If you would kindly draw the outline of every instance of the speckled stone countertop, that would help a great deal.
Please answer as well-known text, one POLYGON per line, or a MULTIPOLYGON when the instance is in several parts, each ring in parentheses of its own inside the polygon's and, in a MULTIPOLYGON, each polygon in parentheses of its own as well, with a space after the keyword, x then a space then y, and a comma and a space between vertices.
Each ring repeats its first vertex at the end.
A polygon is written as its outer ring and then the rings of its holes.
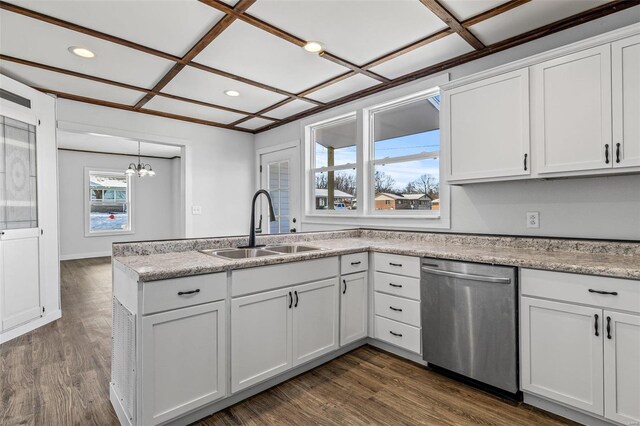
POLYGON ((286 254, 248 259, 230 260, 203 254, 199 250, 230 247, 246 244, 246 237, 176 240, 134 243, 118 243, 113 245, 114 265, 138 281, 150 281, 314 259, 358 252, 370 251, 494 264, 640 280, 640 243, 537 238, 501 237, 471 235, 363 230, 342 231, 266 236, 258 237, 258 244, 309 244, 322 250, 296 254, 286 254))

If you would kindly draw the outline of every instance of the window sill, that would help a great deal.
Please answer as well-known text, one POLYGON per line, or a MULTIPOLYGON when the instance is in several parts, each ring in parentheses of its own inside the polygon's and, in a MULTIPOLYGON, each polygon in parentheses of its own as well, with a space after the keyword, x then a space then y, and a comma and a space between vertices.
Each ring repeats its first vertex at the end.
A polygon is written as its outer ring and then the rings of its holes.
POLYGON ((128 230, 126 231, 115 231, 93 232, 85 232, 85 237, 98 237, 109 236, 128 235, 132 235, 136 233, 132 230, 128 230))

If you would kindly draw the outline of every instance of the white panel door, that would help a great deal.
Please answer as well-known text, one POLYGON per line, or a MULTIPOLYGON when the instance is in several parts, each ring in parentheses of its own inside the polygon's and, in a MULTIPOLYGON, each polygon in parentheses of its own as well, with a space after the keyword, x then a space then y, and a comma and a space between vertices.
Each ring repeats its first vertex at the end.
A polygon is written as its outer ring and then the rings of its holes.
POLYGON ((340 345, 342 346, 367 336, 368 298, 367 273, 362 272, 349 275, 342 276, 342 283, 340 307, 340 345))
POLYGON ((444 92, 444 113, 442 127, 449 154, 448 181, 481 178, 492 178, 530 175, 529 94, 529 69, 521 69, 449 90, 444 92))
POLYGON ((605 417, 624 424, 640 424, 640 316, 604 311, 605 328, 604 351, 605 403, 605 417))
POLYGON ((261 176, 261 188, 266 190, 270 193, 276 218, 273 222, 269 221, 269 212, 265 200, 261 200, 262 205, 261 212, 263 218, 262 227, 262 232, 271 234, 296 232, 300 230, 299 216, 300 194, 300 181, 299 150, 297 146, 261 154, 260 158, 261 176))
POLYGON ((603 325, 602 310, 582 306, 521 297, 521 327, 522 389, 595 414, 603 415, 603 325))
POLYGON ((231 304, 231 341, 232 393, 265 380, 289 369, 292 365, 292 354, 291 327, 293 303, 292 289, 288 288, 232 299, 231 304))
POLYGON ((338 348, 339 340, 338 319, 339 315, 338 306, 338 278, 334 278, 326 280, 294 287, 293 330, 293 365, 297 366, 334 350, 338 348))
POLYGON ((40 231, 37 227, 33 229, 5 230, 0 237, 0 309, 1 329, 6 330, 42 316, 39 262, 40 255, 39 248, 39 241, 40 231))
POLYGON ((611 168, 614 160, 614 150, 612 146, 611 121, 611 62, 610 45, 604 45, 571 54, 536 65, 531 68, 532 112, 532 134, 534 143, 538 148, 536 161, 539 173, 566 172, 607 168, 611 168))
POLYGON ((640 34, 632 37, 612 43, 612 71, 613 93, 613 128, 614 158, 614 167, 621 167, 640 166, 640 34))
POLYGON ((142 364, 144 368, 142 372, 142 424, 149 425, 162 423, 225 396, 226 392, 226 346, 225 301, 210 303, 142 317, 142 364))

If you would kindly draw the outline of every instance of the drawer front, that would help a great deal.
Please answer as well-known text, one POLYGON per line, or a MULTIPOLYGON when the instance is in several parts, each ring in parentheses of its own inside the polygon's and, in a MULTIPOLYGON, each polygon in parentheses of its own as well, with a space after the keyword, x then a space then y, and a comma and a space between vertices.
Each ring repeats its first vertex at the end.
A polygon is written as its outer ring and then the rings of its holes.
POLYGON ((227 275, 225 271, 224 273, 209 274, 187 277, 163 280, 143 283, 143 307, 142 311, 143 315, 185 307, 225 299, 227 291, 227 275))
POLYGON ((341 275, 344 275, 359 272, 366 271, 368 268, 368 252, 358 253, 341 256, 341 275))
POLYGON ((521 269, 520 277, 521 294, 527 296, 538 297, 596 306, 611 309, 622 310, 640 313, 640 281, 596 276, 527 269, 521 269))
POLYGON ((420 279, 401 276, 380 272, 375 272, 374 279, 374 287, 376 291, 416 300, 420 300, 420 279))
POLYGON ((420 302, 399 297, 376 292, 374 297, 375 299, 375 315, 381 316, 386 318, 391 319, 410 325, 417 327, 420 327, 421 323, 420 316, 420 302))
POLYGON ((415 327, 378 316, 375 316, 375 338, 403 348, 416 353, 420 353, 421 349, 421 339, 420 328, 415 327))
POLYGON ((378 271, 400 275, 417 278, 420 278, 420 258, 416 257, 398 255, 383 253, 375 253, 374 256, 375 266, 375 270, 378 271))

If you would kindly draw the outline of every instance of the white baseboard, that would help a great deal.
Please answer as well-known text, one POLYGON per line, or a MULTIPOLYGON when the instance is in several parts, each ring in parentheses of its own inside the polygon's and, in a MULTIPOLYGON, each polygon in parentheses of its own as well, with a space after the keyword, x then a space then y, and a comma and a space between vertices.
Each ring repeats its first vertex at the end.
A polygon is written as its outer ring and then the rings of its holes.
POLYGON ((60 261, 69 260, 84 259, 88 258, 105 257, 111 257, 112 252, 110 251, 98 252, 87 253, 73 254, 60 254, 60 261))
POLYGON ((60 309, 48 313, 44 316, 14 328, 0 333, 0 345, 6 342, 36 329, 44 325, 54 321, 61 318, 61 310, 60 309))

